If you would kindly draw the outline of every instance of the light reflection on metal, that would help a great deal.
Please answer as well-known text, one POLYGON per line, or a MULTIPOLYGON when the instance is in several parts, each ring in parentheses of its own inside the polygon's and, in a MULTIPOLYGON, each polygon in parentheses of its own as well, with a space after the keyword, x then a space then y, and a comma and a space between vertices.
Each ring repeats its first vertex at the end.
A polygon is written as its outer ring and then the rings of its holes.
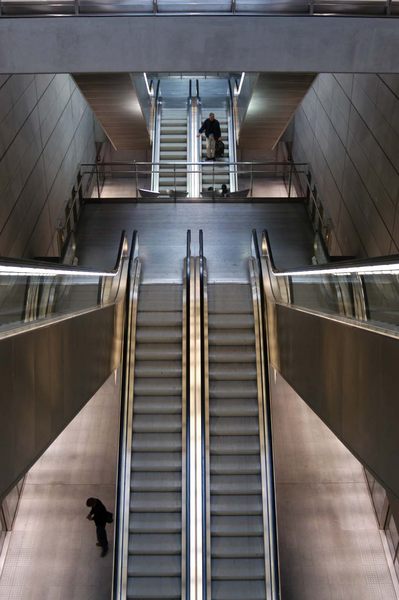
POLYGON ((235 96, 239 96, 240 95, 243 84, 245 77, 245 72, 242 72, 240 79, 238 88, 234 90, 234 94, 235 96))

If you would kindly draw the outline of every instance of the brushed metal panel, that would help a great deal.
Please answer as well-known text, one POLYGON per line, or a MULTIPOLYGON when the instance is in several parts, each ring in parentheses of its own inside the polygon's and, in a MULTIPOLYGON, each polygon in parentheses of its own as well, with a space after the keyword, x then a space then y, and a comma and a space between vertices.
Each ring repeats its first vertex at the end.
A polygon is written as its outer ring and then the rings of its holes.
POLYGON ((397 339, 345 323, 341 323, 313 314, 276 304, 276 325, 278 340, 278 354, 275 366, 306 403, 313 409, 336 435, 379 480, 386 488, 399 497, 399 437, 398 433, 399 413, 398 393, 399 383, 399 343, 397 339))
POLYGON ((0 498, 23 475, 101 386, 119 362, 119 345, 114 343, 121 338, 120 319, 115 318, 118 305, 110 305, 100 309, 23 332, 0 340, 0 376, 1 386, 0 409, 0 498))

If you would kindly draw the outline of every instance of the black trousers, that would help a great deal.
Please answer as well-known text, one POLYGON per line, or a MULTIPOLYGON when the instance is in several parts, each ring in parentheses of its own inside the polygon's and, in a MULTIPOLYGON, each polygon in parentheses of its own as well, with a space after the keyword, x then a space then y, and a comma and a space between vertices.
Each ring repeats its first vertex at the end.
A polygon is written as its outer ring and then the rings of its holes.
POLYGON ((104 549, 108 549, 108 542, 106 530, 105 525, 97 525, 96 528, 97 538, 98 542, 101 546, 104 549))

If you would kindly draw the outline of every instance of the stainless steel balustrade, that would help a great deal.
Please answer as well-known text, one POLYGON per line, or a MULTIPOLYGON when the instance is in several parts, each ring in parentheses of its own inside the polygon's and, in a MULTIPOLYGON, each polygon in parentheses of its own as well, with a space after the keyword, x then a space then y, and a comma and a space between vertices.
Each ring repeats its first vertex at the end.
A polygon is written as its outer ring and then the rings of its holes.
POLYGON ((201 15, 213 15, 238 16, 242 15, 261 16, 275 15, 328 16, 340 15, 345 16, 358 15, 375 16, 389 16, 394 17, 399 15, 399 3, 395 0, 238 0, 220 0, 216 2, 205 0, 182 2, 175 0, 60 0, 56 2, 52 0, 0 0, 0 16, 7 17, 40 16, 79 16, 100 15, 107 16, 118 15, 145 16, 152 15, 156 16, 201 15))
MULTIPOLYGON (((87 181, 101 171, 101 176, 105 181, 110 180, 114 177, 123 177, 127 184, 131 180, 133 184, 130 197, 146 201, 140 194, 140 189, 158 191, 150 185, 156 186, 161 170, 166 168, 170 171, 172 180, 171 189, 171 196, 163 197, 174 197, 173 190, 177 189, 179 177, 192 177, 196 180, 200 179, 205 165, 210 185, 215 189, 215 193, 211 196, 214 200, 218 198, 218 175, 227 171, 230 173, 230 181, 237 182, 238 186, 232 197, 237 198, 253 197, 254 188, 257 181, 272 179, 279 179, 286 182, 287 198, 296 197, 293 181, 294 175, 306 175, 308 168, 307 163, 296 163, 289 161, 232 162, 220 160, 212 162, 169 161, 141 162, 121 162, 81 165, 79 188, 84 196, 87 181)), ((90 200, 100 199, 103 195, 100 186, 94 188, 90 200)), ((151 202, 155 198, 150 198, 151 202)))
POLYGON ((399 454, 399 438, 397 434, 397 424, 399 417, 399 405, 396 400, 399 383, 398 363, 399 359, 399 256, 394 256, 362 260, 337 262, 280 272, 275 266, 267 234, 265 231, 262 238, 261 267, 266 303, 268 340, 270 363, 286 380, 384 487, 399 498, 399 476, 396 459, 399 454))
POLYGON ((0 259, 0 378, 2 383, 0 437, 3 450, 0 454, 0 498, 17 482, 104 382, 113 370, 119 366, 123 323, 127 246, 126 236, 122 234, 115 270, 102 271, 35 262, 0 259))

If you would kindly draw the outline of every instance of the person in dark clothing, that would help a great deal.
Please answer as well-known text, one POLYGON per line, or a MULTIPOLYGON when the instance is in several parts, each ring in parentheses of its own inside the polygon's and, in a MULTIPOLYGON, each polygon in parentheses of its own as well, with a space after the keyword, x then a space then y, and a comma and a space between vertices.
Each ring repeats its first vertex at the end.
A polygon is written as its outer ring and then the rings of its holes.
POLYGON ((221 138, 221 130, 219 121, 215 117, 214 113, 210 113, 208 118, 204 121, 199 131, 198 136, 199 138, 203 132, 205 133, 206 139, 206 160, 215 160, 215 149, 216 141, 221 138))
POLYGON ((108 550, 108 542, 106 530, 107 516, 108 512, 105 506, 98 498, 89 497, 86 502, 86 506, 91 508, 91 509, 86 519, 93 520, 96 526, 97 541, 97 545, 101 547, 102 549, 101 557, 103 557, 107 554, 108 550))

